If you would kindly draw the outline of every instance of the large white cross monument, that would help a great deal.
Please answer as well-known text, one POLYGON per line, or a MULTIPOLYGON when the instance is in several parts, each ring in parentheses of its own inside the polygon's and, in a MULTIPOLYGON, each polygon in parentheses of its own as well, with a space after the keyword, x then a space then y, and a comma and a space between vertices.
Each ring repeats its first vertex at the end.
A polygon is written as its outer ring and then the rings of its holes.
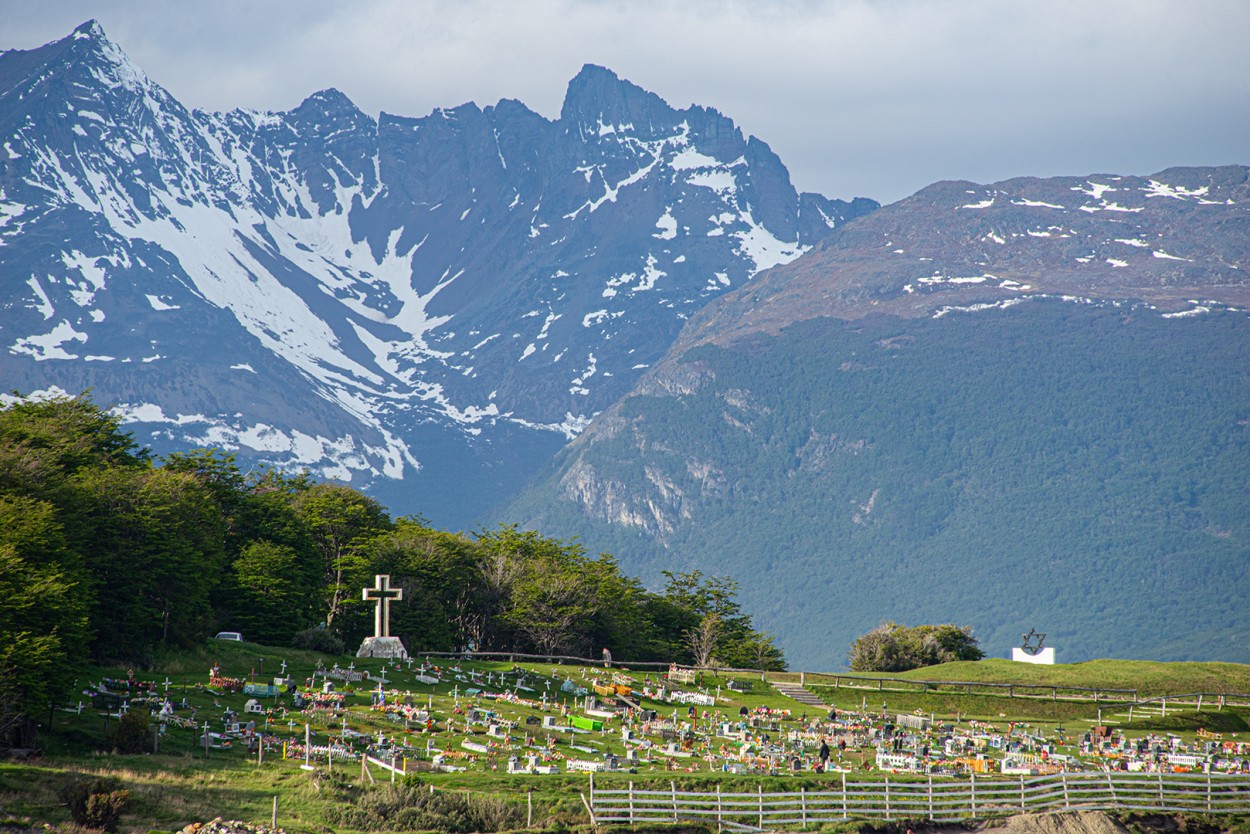
POLYGON ((391 588, 389 575, 375 575, 375 584, 373 588, 364 588, 362 592, 362 600, 375 602, 375 622, 374 635, 364 639, 357 653, 357 657, 377 657, 407 659, 408 654, 400 639, 389 635, 390 602, 403 600, 403 588, 391 588))

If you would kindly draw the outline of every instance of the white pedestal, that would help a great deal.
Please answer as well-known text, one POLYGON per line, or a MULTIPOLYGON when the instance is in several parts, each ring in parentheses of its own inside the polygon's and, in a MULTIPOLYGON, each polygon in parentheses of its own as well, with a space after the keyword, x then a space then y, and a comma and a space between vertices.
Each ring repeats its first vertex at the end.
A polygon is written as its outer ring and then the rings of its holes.
POLYGON ((1034 655, 1029 654, 1019 647, 1015 647, 1012 651, 1012 661, 1046 665, 1055 665, 1055 649, 1052 647, 1043 648, 1038 654, 1034 655))
POLYGON ((389 636, 387 637, 368 637, 364 639, 357 653, 357 657, 364 657, 398 659, 408 659, 409 656, 402 642, 398 637, 389 636))

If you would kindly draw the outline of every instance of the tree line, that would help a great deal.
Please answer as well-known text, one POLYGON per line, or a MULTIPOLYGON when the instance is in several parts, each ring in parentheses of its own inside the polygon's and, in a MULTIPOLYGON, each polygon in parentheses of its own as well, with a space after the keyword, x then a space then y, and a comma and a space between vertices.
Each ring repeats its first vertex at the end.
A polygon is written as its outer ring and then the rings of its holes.
POLYGON ((391 605, 391 633, 402 638, 410 652, 474 650, 586 655, 608 647, 618 661, 646 660, 784 669, 784 655, 739 607, 735 582, 724 577, 665 572, 665 587, 655 593, 624 573, 610 554, 591 555, 578 543, 508 526, 467 534, 437 530, 421 517, 393 518, 376 500, 349 486, 269 469, 242 472, 231 455, 208 448, 157 458, 121 429, 120 420, 84 396, 37 401, 19 398, 0 411, 0 745, 31 746, 35 716, 69 697, 74 678, 88 662, 152 664, 162 651, 192 647, 220 629, 240 630, 249 641, 342 653, 372 631, 372 605, 360 596, 375 574, 389 574, 404 599, 391 605))

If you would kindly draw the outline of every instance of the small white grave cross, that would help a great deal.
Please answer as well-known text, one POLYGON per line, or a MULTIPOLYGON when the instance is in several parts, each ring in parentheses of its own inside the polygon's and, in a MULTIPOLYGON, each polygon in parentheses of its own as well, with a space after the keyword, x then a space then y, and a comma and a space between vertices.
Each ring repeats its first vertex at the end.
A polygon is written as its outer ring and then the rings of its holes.
POLYGON ((362 598, 366 601, 375 601, 375 637, 389 637, 389 608, 391 600, 399 601, 403 599, 403 593, 402 588, 390 588, 390 575, 375 575, 375 588, 365 588, 362 592, 362 598))
POLYGON ((281 663, 281 672, 284 676, 287 665, 287 663, 284 659, 281 663))
POLYGON ((167 694, 171 685, 171 681, 167 678, 163 681, 164 690, 167 694))

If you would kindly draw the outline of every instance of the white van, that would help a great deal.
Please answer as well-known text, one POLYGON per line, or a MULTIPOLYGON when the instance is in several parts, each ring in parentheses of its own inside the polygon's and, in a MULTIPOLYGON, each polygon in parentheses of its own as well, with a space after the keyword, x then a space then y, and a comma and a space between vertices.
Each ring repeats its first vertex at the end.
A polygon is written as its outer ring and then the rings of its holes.
POLYGON ((215 635, 214 639, 236 641, 244 641, 240 632, 220 632, 215 635))

